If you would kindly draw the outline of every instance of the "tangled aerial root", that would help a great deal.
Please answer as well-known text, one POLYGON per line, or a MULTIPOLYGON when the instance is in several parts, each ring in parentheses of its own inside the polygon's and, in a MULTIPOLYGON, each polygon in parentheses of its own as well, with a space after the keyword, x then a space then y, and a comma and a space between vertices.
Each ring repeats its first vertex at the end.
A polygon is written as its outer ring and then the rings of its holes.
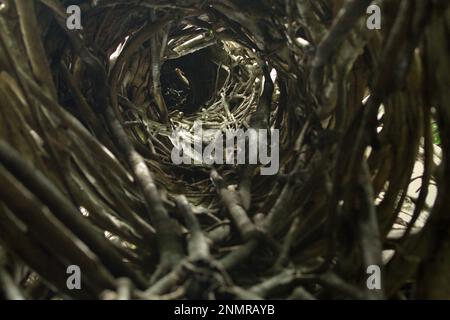
POLYGON ((450 190, 450 135, 449 56, 450 11, 448 1, 390 0, 373 1, 382 7, 382 29, 370 31, 365 24, 370 0, 185 1, 141 0, 80 1, 83 30, 66 29, 66 0, 4 0, 0 2, 0 256, 0 297, 140 299, 290 298, 295 299, 338 298, 450 298, 450 203, 446 197, 450 190), (277 175, 263 176, 258 165, 175 165, 171 159, 175 129, 185 129, 187 142, 195 143, 197 125, 210 129, 279 129, 280 170, 277 175), (83 290, 69 290, 66 284, 67 267, 80 266, 83 290), (382 289, 369 291, 365 283, 371 266, 382 268, 382 289), (405 209, 410 213, 399 235, 391 233, 405 209), (430 190, 437 190, 436 200, 429 202, 430 190), (408 190, 413 185, 420 189, 412 195, 408 190), (428 217, 419 228, 416 222, 424 216, 428 217), (443 150, 437 162, 435 149, 443 150), (393 257, 386 258, 387 250, 393 250, 393 257))

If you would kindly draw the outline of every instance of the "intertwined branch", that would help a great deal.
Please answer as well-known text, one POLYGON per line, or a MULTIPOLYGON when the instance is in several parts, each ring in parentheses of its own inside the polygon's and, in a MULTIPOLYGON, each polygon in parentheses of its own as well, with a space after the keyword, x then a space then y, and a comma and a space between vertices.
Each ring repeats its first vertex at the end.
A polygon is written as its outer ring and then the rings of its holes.
POLYGON ((31 298, 150 299, 279 298, 302 299, 333 298, 450 298, 450 200, 450 139, 449 56, 450 12, 448 1, 400 0, 363 1, 359 0, 193 1, 77 1, 81 8, 83 30, 67 30, 66 0, 4 0, 0 2, 0 238, 0 296, 10 299, 31 298), (280 172, 273 176, 261 176, 258 165, 176 165, 171 162, 171 134, 176 127, 190 131, 185 138, 193 143, 199 120, 206 129, 280 129, 280 172), (373 2, 382 8, 382 29, 368 30, 366 9, 373 2), (82 290, 69 290, 66 284, 68 265, 78 265, 82 272, 82 290), (366 268, 375 265, 382 268, 382 289, 368 290, 366 268), (400 221, 409 206, 410 218, 400 221), (398 233, 399 222, 406 224, 398 233), (437 192, 435 202, 428 199, 437 192))

